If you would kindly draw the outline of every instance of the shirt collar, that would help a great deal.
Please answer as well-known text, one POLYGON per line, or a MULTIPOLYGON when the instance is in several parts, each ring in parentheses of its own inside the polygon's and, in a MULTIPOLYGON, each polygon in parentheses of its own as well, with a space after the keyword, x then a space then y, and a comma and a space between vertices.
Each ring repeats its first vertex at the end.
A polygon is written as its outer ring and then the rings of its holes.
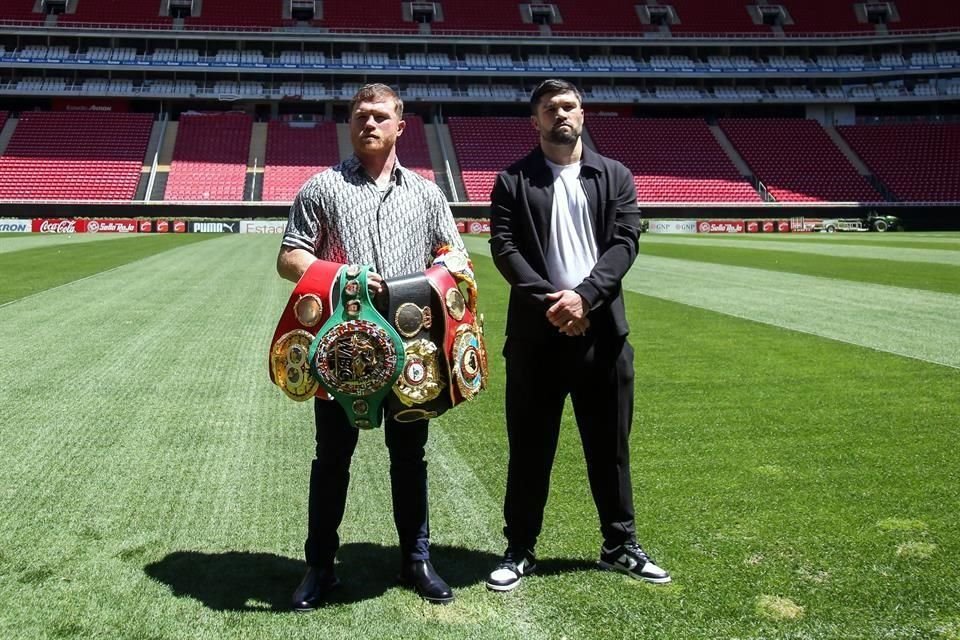
MULTIPOLYGON (((603 167, 600 161, 600 155, 592 150, 584 143, 582 147, 580 162, 581 162, 581 170, 588 168, 596 173, 603 173, 603 167)), ((539 158, 545 169, 549 168, 546 162, 546 157, 542 149, 538 144, 534 151, 535 156, 539 158)))
MULTIPOLYGON (((345 163, 346 169, 351 173, 357 176, 368 177, 366 172, 358 157, 354 154, 345 163)), ((395 158, 395 163, 392 172, 391 181, 395 182, 399 185, 403 185, 403 173, 405 169, 401 164, 399 158, 395 158)))

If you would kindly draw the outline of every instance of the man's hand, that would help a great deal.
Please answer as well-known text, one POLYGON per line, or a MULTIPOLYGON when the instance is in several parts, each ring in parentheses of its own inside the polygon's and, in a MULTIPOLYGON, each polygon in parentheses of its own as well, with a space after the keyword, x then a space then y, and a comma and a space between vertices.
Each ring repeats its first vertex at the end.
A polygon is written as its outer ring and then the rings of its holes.
POLYGON ((546 314, 548 321, 554 326, 563 331, 569 323, 584 320, 588 311, 584 306, 582 297, 577 293, 571 290, 563 290, 546 295, 546 299, 555 303, 548 309, 546 314))
POLYGON ((579 320, 570 320, 567 324, 560 328, 560 332, 565 335, 572 337, 584 335, 590 326, 590 319, 585 317, 579 320))
POLYGON ((372 271, 367 274, 367 285, 369 290, 372 295, 378 294, 382 289, 383 279, 381 275, 372 271))

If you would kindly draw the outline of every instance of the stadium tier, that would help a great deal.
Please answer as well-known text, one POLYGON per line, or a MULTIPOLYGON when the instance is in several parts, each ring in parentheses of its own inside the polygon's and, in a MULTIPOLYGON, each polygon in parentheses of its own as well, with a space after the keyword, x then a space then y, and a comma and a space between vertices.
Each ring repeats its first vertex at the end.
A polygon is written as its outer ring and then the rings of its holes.
POLYGON ((423 121, 420 116, 412 114, 404 114, 406 125, 405 130, 398 141, 397 148, 400 161, 407 168, 412 170, 431 181, 435 181, 435 176, 431 161, 426 134, 423 121))
POLYGON ((739 0, 670 0, 664 3, 673 6, 680 22, 670 25, 671 31, 680 33, 687 32, 712 33, 721 32, 731 32, 735 33, 759 31, 770 32, 770 26, 755 24, 746 6, 756 3, 739 0))
POLYGON ((3 0, 0 4, 0 20, 29 21, 37 21, 42 20, 46 17, 41 13, 38 13, 33 10, 36 4, 35 0, 3 0))
POLYGON ((63 13, 57 16, 57 21, 67 24, 74 23, 139 24, 172 25, 172 19, 167 16, 161 15, 159 3, 154 2, 111 0, 78 0, 74 5, 76 13, 63 13))
POLYGON ((135 196, 152 127, 152 115, 102 112, 28 112, 21 115, 5 152, 0 158, 0 199, 90 200, 132 200, 135 196))
POLYGON ((874 25, 858 21, 853 2, 830 0, 784 0, 781 4, 786 8, 793 23, 783 25, 784 31, 789 33, 800 32, 848 32, 866 30, 871 32, 875 29, 874 25))
POLYGON ((539 28, 537 24, 524 23, 520 11, 520 4, 512 0, 487 0, 482 2, 466 1, 442 0, 442 12, 443 20, 432 25, 434 31, 452 30, 461 31, 525 31, 536 32, 539 28))
POLYGON ((468 200, 481 202, 489 200, 496 174, 510 164, 527 154, 538 143, 538 136, 527 117, 449 117, 448 122, 450 134, 456 154, 468 200))
POLYGON ((881 197, 857 171, 827 134, 819 123, 813 120, 778 118, 758 119, 719 119, 721 128, 741 156, 777 201, 786 202, 849 201, 862 202, 882 201, 881 197))
POLYGON ((703 120, 695 119, 639 119, 619 117, 591 117, 587 123, 587 129, 599 152, 622 161, 633 172, 639 198, 640 202, 759 202, 760 198, 755 189, 738 171, 703 120))
POLYGON ((337 163, 339 159, 336 124, 332 122, 293 122, 271 121, 268 126, 263 182, 263 191, 262 200, 267 201, 292 201, 298 191, 305 181, 313 175, 337 163))
POLYGON ((281 3, 261 0, 203 0, 199 16, 184 18, 186 25, 204 25, 208 26, 227 25, 265 27, 279 26, 283 23, 281 3))
POLYGON ((178 201, 210 201, 233 202, 243 200, 252 124, 252 119, 249 115, 236 113, 213 113, 209 114, 185 114, 181 116, 164 199, 178 201))
POLYGON ((960 201, 960 123, 900 123, 894 124, 869 124, 838 127, 838 131, 870 169, 897 198, 904 201, 930 201, 953 202, 960 201))
POLYGON ((403 21, 402 3, 391 0, 366 0, 362 2, 324 2, 322 20, 314 20, 314 24, 330 28, 359 31, 368 30, 413 31, 417 29, 416 23, 403 21))
POLYGON ((558 33, 571 32, 611 32, 615 33, 653 31, 659 28, 655 25, 645 24, 640 21, 633 3, 627 3, 616 0, 597 0, 590 2, 579 0, 555 0, 555 4, 563 21, 551 25, 552 30, 558 33))

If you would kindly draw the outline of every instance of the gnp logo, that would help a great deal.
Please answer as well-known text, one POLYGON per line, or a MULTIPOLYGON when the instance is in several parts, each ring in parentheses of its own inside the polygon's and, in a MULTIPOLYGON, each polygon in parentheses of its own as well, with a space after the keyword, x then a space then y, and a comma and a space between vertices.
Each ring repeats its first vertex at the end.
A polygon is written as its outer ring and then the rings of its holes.
POLYGON ((20 233, 29 232, 31 231, 31 222, 28 220, 0 220, 0 232, 20 233))

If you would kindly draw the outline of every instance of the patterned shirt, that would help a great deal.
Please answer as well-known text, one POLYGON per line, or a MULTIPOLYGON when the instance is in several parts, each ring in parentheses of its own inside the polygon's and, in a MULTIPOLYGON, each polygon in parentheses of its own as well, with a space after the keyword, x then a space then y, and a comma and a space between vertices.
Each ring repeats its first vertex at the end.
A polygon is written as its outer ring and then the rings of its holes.
POLYGON ((433 183, 396 163, 388 187, 381 191, 354 155, 339 164, 309 178, 292 203, 282 245, 310 251, 320 259, 343 264, 370 264, 384 279, 425 271, 438 248, 446 244, 465 251, 448 204, 441 190, 433 183))

